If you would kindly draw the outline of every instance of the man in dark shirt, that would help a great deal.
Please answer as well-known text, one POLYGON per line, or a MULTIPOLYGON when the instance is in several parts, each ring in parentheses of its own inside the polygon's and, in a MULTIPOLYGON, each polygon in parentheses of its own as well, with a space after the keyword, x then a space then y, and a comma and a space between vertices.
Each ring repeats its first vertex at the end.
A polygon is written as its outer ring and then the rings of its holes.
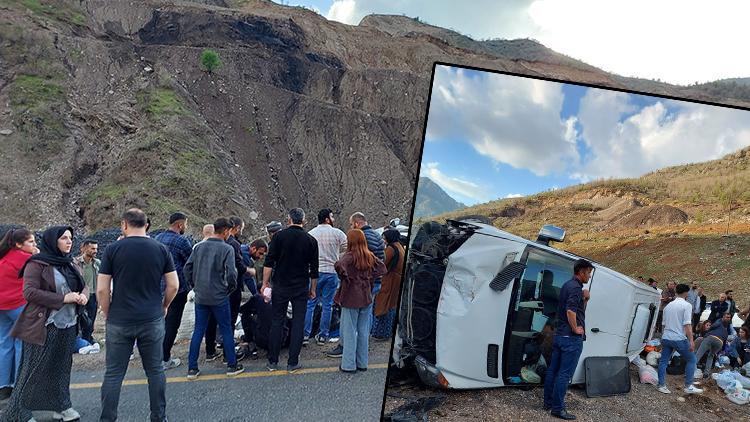
POLYGON ((727 297, 728 309, 727 313, 728 311, 733 317, 738 311, 738 307, 737 309, 736 303, 733 297, 733 290, 729 290, 725 291, 726 297, 727 297))
POLYGON ((257 283, 255 279, 255 261, 263 258, 268 249, 268 245, 266 241, 262 239, 256 239, 249 245, 241 245, 243 263, 254 271, 246 273, 243 282, 252 295, 245 304, 240 307, 240 317, 243 330, 242 345, 241 352, 252 359, 258 359, 258 353, 256 345, 258 306, 264 299, 258 293, 257 283))
POLYGON ((657 320, 656 325, 655 332, 660 333, 662 332, 663 326, 662 320, 663 318, 663 312, 664 308, 676 298, 676 283, 670 280, 667 284, 667 289, 663 290, 661 300, 659 312, 657 316, 657 320))
POLYGON ((184 213, 176 212, 169 217, 169 228, 155 237, 156 240, 165 245, 171 254, 179 280, 179 286, 178 291, 167 312, 165 319, 165 334, 163 348, 163 363, 165 370, 175 368, 181 364, 180 358, 171 358, 171 350, 174 344, 181 322, 190 289, 184 278, 183 269, 192 251, 192 246, 189 240, 183 236, 187 228, 187 217, 184 213))
POLYGON ((275 234, 269 246, 269 251, 265 259, 262 291, 271 286, 272 319, 268 357, 268 371, 277 371, 281 343, 282 325, 286 316, 288 304, 292 303, 292 320, 287 371, 294 373, 300 369, 299 356, 302 346, 307 300, 315 298, 316 286, 318 275, 318 242, 303 229, 305 215, 303 209, 295 208, 289 212, 288 227, 275 234))
POLYGON ((581 288, 590 280, 593 269, 593 265, 585 259, 578 259, 574 265, 574 276, 562 286, 559 294, 557 327, 553 342, 552 356, 546 374, 544 389, 544 407, 551 410, 551 415, 558 418, 572 421, 577 418, 566 411, 564 400, 568 385, 574 374, 582 349, 585 338, 585 309, 589 296, 588 291, 581 288))
POLYGON ((711 302, 710 307, 710 314, 708 318, 712 323, 722 316, 724 313, 728 312, 729 308, 729 304, 727 301, 727 296, 725 293, 721 293, 718 300, 711 302))
POLYGON ((116 421, 122 383, 136 340, 142 361, 143 368, 148 378, 151 421, 166 421, 166 381, 162 359, 165 326, 164 317, 178 289, 179 281, 171 255, 165 246, 147 236, 146 231, 147 218, 144 212, 138 209, 130 209, 123 214, 121 225, 124 238, 108 246, 104 251, 97 279, 97 300, 106 319, 106 369, 101 389, 102 411, 100 421, 116 421), (165 289, 162 297, 162 276, 165 280, 165 289))

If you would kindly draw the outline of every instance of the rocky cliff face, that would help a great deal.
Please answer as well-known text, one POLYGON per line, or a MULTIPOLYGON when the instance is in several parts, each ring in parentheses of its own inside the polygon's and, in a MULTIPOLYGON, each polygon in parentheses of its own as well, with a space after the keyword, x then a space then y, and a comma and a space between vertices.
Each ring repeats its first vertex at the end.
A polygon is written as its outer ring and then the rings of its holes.
MULTIPOLYGON (((363 210, 377 226, 388 219, 384 215, 408 216, 416 177, 432 62, 443 61, 620 86, 624 83, 589 66, 573 66, 560 61, 525 61, 504 53, 497 43, 480 48, 443 30, 398 17, 367 19, 357 28, 329 21, 310 11, 263 1, 223 2, 63 0, 0 0, 0 131, 0 159, 5 165, 5 176, 0 181, 0 220, 40 227, 53 222, 67 221, 88 231, 116 225, 119 213, 128 206, 143 206, 159 227, 170 212, 180 209, 192 216, 196 225, 222 215, 237 214, 249 221, 250 231, 258 231, 267 220, 283 218, 284 210, 299 205, 313 214, 321 207, 330 207, 344 215, 363 210), (217 51, 224 65, 210 74, 199 66, 199 54, 208 47, 217 51), (409 32, 391 30, 409 23, 409 32)), ((681 90, 664 85, 675 96, 681 90)))

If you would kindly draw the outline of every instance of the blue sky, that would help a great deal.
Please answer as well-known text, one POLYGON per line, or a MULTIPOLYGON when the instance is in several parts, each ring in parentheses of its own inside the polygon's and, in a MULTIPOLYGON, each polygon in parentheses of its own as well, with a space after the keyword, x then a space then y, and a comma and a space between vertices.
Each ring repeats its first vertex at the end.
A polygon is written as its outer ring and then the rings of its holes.
POLYGON ((663 167, 718 158, 750 144, 750 112, 618 92, 480 71, 438 66, 435 75, 420 175, 430 177, 454 198, 468 205, 500 198, 531 194, 599 179, 639 176, 663 167))
POLYGON ((334 1, 332 0, 273 0, 274 2, 286 5, 293 6, 303 6, 316 11, 324 16, 329 11, 334 1))

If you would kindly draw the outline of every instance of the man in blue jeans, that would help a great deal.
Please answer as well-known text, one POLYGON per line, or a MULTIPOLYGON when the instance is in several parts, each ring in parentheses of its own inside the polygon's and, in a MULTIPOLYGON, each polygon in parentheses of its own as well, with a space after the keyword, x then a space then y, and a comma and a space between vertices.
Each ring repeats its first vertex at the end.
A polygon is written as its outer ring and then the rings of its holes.
POLYGON ((693 384, 696 361, 695 350, 692 329, 692 317, 693 305, 686 301, 690 288, 685 284, 677 284, 676 289, 676 298, 664 308, 662 322, 664 327, 661 339, 662 350, 658 370, 658 391, 667 394, 671 393, 666 384, 666 369, 674 351, 678 352, 682 358, 686 360, 684 388, 684 393, 693 394, 703 393, 702 389, 696 388, 693 384))
POLYGON ((243 366, 238 363, 234 345, 234 331, 231 323, 230 296, 236 287, 238 274, 235 264, 235 250, 226 241, 233 226, 229 219, 219 218, 214 223, 214 233, 203 242, 197 244, 185 265, 183 270, 186 282, 193 288, 195 307, 195 322, 189 350, 187 379, 194 379, 199 376, 198 359, 200 347, 207 330, 210 316, 218 323, 222 338, 226 355, 228 376, 234 376, 244 371, 243 366))
POLYGON ((316 298, 308 300, 305 320, 303 344, 307 344, 311 335, 314 310, 318 303, 322 303, 319 331, 315 336, 315 340, 318 345, 323 345, 329 340, 330 326, 334 295, 339 285, 339 279, 333 266, 347 246, 346 234, 340 229, 333 227, 334 219, 332 209, 323 209, 318 214, 318 225, 307 233, 317 240, 318 244, 319 277, 316 287, 316 298))
POLYGON ((544 389, 544 408, 551 410, 551 415, 557 418, 567 420, 576 420, 575 416, 566 411, 564 400, 568 386, 575 372, 578 361, 581 354, 585 337, 585 312, 586 304, 589 298, 589 290, 583 290, 583 286, 590 280, 593 269, 592 263, 584 259, 579 259, 574 263, 573 278, 565 283, 560 290, 557 315, 557 327, 553 341, 553 347, 551 359, 546 373, 544 389))
POLYGON ((147 218, 145 213, 138 209, 130 209, 123 214, 121 226, 124 237, 106 248, 103 254, 97 278, 97 300, 106 319, 106 369, 101 390, 102 411, 100 421, 116 421, 122 383, 129 363, 129 359, 136 341, 148 381, 150 405, 150 421, 155 422, 166 422, 166 380, 162 362, 165 327, 164 317, 178 289, 179 282, 171 254, 166 247, 146 234, 147 218), (165 290, 162 298, 162 276, 165 280, 165 290))

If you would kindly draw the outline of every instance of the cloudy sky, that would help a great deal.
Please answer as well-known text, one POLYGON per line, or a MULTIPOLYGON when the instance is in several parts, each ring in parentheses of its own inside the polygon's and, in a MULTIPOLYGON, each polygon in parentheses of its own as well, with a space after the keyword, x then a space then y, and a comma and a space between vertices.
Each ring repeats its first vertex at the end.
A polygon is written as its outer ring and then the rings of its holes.
POLYGON ((750 112, 546 81, 443 66, 437 66, 429 111, 421 174, 431 178, 456 199, 467 204, 476 204, 499 198, 526 195, 603 178, 636 177, 663 167, 714 159, 750 145, 750 112))
POLYGON ((716 2, 689 0, 570 0, 566 1, 552 0, 474 0, 467 2, 448 0, 276 0, 281 3, 308 7, 333 20, 356 26, 364 15, 373 13, 402 14, 420 19, 434 25, 451 28, 477 39, 502 38, 533 38, 554 50, 609 71, 623 75, 657 79, 677 84, 689 84, 726 78, 750 76, 750 55, 744 53, 744 41, 750 38, 750 26, 746 22, 750 12, 750 2, 739 0, 716 2))

